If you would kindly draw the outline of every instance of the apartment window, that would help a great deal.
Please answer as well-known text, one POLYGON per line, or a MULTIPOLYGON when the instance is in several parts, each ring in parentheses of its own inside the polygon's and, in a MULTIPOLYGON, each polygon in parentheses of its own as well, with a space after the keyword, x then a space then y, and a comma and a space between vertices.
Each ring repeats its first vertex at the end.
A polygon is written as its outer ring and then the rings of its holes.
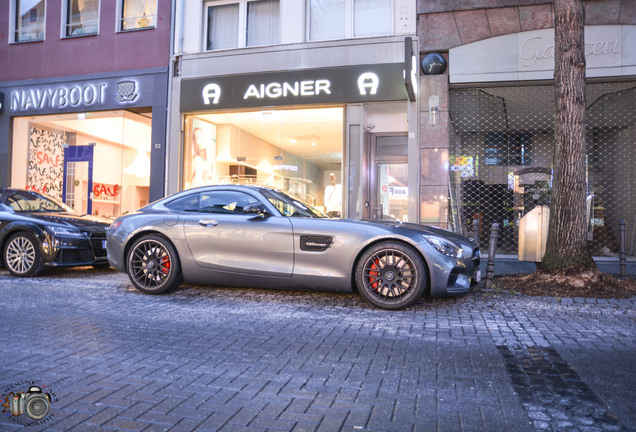
POLYGON ((156 27, 157 17, 157 0, 122 0, 121 13, 120 30, 123 31, 151 28, 156 27))
POLYGON ((354 28, 353 26, 354 37, 366 37, 383 35, 387 35, 391 34, 391 0, 354 0, 354 28))
POLYGON ((15 0, 14 33, 13 42, 19 42, 39 41, 44 39, 45 19, 45 1, 21 0, 15 0))
POLYGON ((279 43, 280 39, 280 0, 262 0, 247 2, 247 21, 246 46, 251 46, 270 45, 279 43))
POLYGON ((71 37, 97 34, 98 30, 99 12, 99 0, 68 0, 65 4, 65 14, 66 18, 65 33, 65 37, 71 37))
POLYGON ((325 40, 358 37, 367 37, 388 35, 392 33, 391 23, 392 11, 392 0, 309 0, 309 40, 325 40))
POLYGON ((206 3, 206 37, 205 44, 206 50, 213 50, 278 44, 280 40, 280 0, 245 0, 237 2, 212 2, 206 3))

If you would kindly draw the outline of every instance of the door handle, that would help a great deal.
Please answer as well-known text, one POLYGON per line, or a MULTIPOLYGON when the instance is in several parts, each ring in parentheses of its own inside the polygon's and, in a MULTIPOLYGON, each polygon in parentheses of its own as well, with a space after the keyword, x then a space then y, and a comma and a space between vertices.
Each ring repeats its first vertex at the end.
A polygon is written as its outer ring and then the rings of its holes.
POLYGON ((205 226, 216 226, 218 225, 218 221, 211 219, 200 219, 199 222, 200 225, 205 226))

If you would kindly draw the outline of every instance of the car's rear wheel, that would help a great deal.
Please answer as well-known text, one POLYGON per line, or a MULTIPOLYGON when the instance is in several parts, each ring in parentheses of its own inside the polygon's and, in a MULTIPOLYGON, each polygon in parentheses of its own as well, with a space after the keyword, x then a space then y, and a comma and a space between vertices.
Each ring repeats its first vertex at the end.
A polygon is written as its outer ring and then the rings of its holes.
POLYGON ((38 275, 44 270, 43 259, 38 239, 31 232, 20 232, 13 235, 6 244, 3 255, 3 260, 5 265, 11 274, 21 277, 33 277, 38 275))
POLYGON ((411 306, 421 297, 425 289, 427 278, 427 272, 422 258, 411 248, 401 243, 385 242, 373 246, 364 252, 357 265, 355 276, 357 286, 360 293, 368 302, 380 308, 392 310, 402 309, 411 306))
POLYGON ((153 234, 142 237, 137 240, 129 250, 127 261, 127 272, 130 279, 137 289, 145 293, 152 294, 160 294, 178 287, 182 282, 180 264, 176 250, 172 244, 165 238, 159 235, 153 234))

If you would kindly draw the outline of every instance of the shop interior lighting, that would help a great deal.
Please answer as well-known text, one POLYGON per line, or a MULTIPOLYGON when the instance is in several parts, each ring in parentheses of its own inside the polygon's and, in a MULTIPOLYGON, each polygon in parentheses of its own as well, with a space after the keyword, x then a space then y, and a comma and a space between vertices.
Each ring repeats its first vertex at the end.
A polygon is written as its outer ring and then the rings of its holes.
POLYGON ((124 172, 127 174, 145 178, 150 176, 150 161, 148 156, 144 150, 138 148, 136 157, 133 161, 128 167, 124 168, 124 172))

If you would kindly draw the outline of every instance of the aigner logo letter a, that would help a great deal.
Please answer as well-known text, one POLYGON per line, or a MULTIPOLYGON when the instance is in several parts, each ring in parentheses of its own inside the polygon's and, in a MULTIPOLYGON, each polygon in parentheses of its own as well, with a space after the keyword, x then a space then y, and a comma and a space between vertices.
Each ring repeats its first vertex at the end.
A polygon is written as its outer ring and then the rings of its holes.
POLYGON ((369 94, 376 95, 379 84, 379 78, 375 73, 367 72, 360 75, 358 79, 358 85, 361 95, 367 95, 367 90, 369 90, 369 94))
POLYGON ((204 104, 209 105, 212 98, 212 104, 218 104, 221 93, 221 89, 219 85, 214 83, 211 83, 206 85, 203 89, 202 94, 204 100, 204 104))

